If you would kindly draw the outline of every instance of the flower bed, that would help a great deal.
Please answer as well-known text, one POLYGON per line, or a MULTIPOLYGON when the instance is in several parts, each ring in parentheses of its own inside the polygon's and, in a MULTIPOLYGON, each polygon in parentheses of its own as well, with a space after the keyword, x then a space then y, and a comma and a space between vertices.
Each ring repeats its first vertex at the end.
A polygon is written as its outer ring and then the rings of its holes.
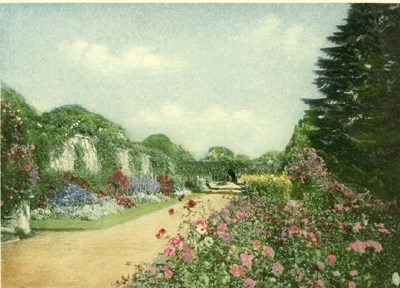
MULTIPOLYGON (((173 237, 161 230, 156 233, 157 238, 166 238, 168 243, 160 257, 134 274, 129 287, 324 287, 389 287, 398 280, 400 252, 398 246, 400 231, 399 215, 391 210, 390 205, 372 199, 368 193, 356 193, 344 185, 335 181, 327 173, 311 165, 306 172, 299 174, 300 181, 304 181, 304 174, 318 172, 313 175, 316 181, 325 185, 307 186, 303 201, 291 201, 282 207, 264 201, 260 197, 248 194, 235 198, 219 213, 215 213, 207 219, 185 219, 190 227, 187 236, 178 235, 173 237), (328 202, 319 202, 319 199, 325 199, 328 194, 328 202)), ((194 201, 185 205, 188 210, 199 209, 194 201)), ((315 160, 317 156, 313 154, 313 163, 320 164, 315 160)))

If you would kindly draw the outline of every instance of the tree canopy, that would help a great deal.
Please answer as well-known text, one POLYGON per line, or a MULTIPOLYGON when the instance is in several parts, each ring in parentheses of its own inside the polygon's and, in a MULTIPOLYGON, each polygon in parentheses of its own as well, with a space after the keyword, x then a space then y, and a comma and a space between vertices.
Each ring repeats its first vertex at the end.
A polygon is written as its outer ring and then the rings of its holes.
POLYGON ((321 49, 327 56, 318 59, 315 83, 324 98, 303 100, 309 107, 301 125, 302 133, 306 134, 311 145, 321 153, 331 171, 349 184, 365 187, 382 196, 398 197, 400 189, 400 58, 400 4, 352 4, 345 24, 337 26, 338 31, 328 38, 332 46, 321 49))

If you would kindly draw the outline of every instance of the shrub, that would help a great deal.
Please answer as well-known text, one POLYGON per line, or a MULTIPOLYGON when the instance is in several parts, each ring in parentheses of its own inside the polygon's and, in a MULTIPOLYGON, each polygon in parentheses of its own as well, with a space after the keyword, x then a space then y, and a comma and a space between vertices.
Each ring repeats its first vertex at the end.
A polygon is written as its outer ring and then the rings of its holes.
POLYGON ((255 198, 239 196, 226 205, 221 212, 212 214, 208 219, 197 219, 189 216, 204 215, 201 210, 197 211, 202 204, 194 205, 187 204, 188 215, 184 215, 185 222, 190 226, 186 237, 179 236, 173 237, 160 233, 162 229, 156 234, 157 238, 165 237, 169 240, 163 254, 152 263, 133 275, 131 287, 325 287, 392 287, 392 275, 399 271, 398 261, 399 251, 397 241, 400 236, 399 215, 386 215, 385 205, 373 202, 365 197, 351 207, 338 206, 315 213, 306 209, 300 205, 286 205, 282 210, 274 206, 269 206, 255 198))
POLYGON ((110 196, 114 199, 115 199, 117 204, 123 207, 130 208, 135 208, 136 206, 132 199, 129 197, 125 195, 118 193, 114 193, 110 196))
POLYGON ((1 103, 1 166, 1 215, 3 216, 9 213, 15 209, 22 199, 29 199, 32 186, 36 183, 39 178, 39 174, 37 166, 33 161, 33 155, 36 151, 36 145, 27 144, 25 139, 24 124, 24 120, 20 110, 10 103, 2 100, 1 103))
POLYGON ((247 194, 249 197, 256 198, 267 203, 275 204, 281 206, 287 203, 290 198, 292 190, 292 184, 288 177, 285 175, 262 174, 264 175, 246 175, 241 177, 241 180, 247 184, 247 194))
POLYGON ((314 183, 326 180, 328 178, 329 174, 326 168, 324 161, 321 157, 317 155, 315 148, 301 148, 291 154, 288 158, 288 164, 285 168, 285 172, 289 177, 291 181, 295 182, 299 182, 302 184, 314 184, 314 183))
POLYGON ((108 177, 107 180, 107 184, 109 188, 114 189, 114 192, 118 192, 127 193, 127 191, 131 186, 131 184, 128 177, 124 175, 121 171, 116 171, 113 175, 108 177))
POLYGON ((172 178, 170 178, 166 175, 162 175, 158 177, 158 182, 159 182, 161 186, 161 190, 164 196, 171 197, 174 190, 173 187, 174 182, 172 178))

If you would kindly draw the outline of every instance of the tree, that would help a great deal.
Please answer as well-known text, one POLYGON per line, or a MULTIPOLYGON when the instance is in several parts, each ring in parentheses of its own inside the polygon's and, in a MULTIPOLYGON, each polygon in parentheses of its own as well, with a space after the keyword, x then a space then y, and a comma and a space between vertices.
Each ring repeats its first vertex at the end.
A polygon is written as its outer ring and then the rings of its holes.
POLYGON ((232 151, 225 147, 219 146, 215 146, 210 148, 209 149, 204 159, 204 160, 209 161, 213 161, 230 160, 234 160, 235 156, 235 155, 232 151))
POLYGON ((324 157, 329 169, 346 182, 367 188, 382 195, 383 191, 392 196, 400 190, 400 119, 399 115, 400 107, 400 78, 400 4, 353 4, 349 11, 346 24, 338 26, 339 31, 327 38, 334 46, 321 49, 327 57, 318 59, 318 66, 316 84, 319 90, 325 97, 320 99, 302 99, 309 106, 304 119, 304 123, 312 127, 306 133, 311 144, 324 157))
POLYGON ((194 158, 191 153, 184 149, 181 145, 177 145, 172 142, 166 135, 162 134, 155 134, 148 136, 145 140, 144 138, 143 144, 147 147, 157 149, 163 152, 170 157, 176 162, 181 162, 194 161, 194 158))

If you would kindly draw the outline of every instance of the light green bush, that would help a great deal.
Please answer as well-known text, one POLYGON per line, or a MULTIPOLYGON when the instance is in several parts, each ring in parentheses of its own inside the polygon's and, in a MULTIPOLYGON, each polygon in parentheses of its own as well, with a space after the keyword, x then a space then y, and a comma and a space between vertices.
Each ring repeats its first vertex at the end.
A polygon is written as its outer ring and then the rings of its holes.
POLYGON ((285 175, 265 174, 260 175, 245 175, 241 177, 241 181, 247 184, 248 190, 247 192, 249 197, 256 197, 263 201, 280 206, 286 204, 291 197, 292 191, 293 186, 289 178, 285 175))

